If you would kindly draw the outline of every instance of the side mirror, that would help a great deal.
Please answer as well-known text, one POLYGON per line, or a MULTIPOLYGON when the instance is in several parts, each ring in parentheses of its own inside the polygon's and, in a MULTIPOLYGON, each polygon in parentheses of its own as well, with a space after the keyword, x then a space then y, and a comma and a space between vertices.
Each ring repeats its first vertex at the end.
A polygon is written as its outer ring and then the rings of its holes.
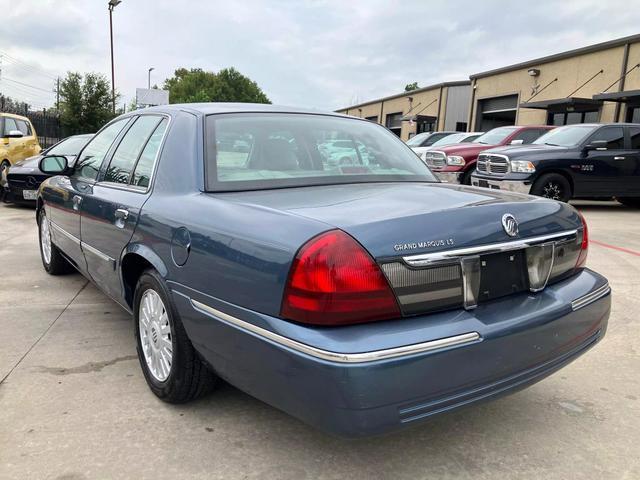
POLYGON ((520 139, 515 139, 517 140, 512 140, 510 143, 510 145, 522 145, 524 142, 524 140, 520 139))
POLYGON ((606 151, 608 142, 605 140, 595 140, 585 146, 585 150, 588 151, 593 150, 602 151, 606 151))
POLYGON ((24 136, 24 134, 19 130, 12 130, 8 132, 8 134, 4 137, 9 138, 20 138, 24 136))
POLYGON ((41 159, 39 163, 39 167, 42 172, 46 174, 57 175, 62 174, 68 170, 68 162, 67 158, 63 156, 58 156, 53 155, 49 156, 46 156, 41 159))

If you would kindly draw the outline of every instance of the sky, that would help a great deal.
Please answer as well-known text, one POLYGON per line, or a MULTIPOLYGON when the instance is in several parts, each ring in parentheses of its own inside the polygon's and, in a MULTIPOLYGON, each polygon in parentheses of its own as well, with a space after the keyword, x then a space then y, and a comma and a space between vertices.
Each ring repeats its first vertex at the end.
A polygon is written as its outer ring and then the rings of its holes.
MULTIPOLYGON (((640 0, 539 0, 535 1, 461 0, 438 1, 326 0, 301 1, 268 0, 125 0, 113 11, 116 87, 127 104, 135 95, 135 87, 147 87, 147 68, 154 67, 150 83, 161 85, 178 67, 196 67, 213 72, 232 66, 258 83, 273 103, 330 110, 401 92, 406 84, 418 81, 419 86, 464 79, 475 73, 640 32, 640 0)), ((69 71, 100 72, 110 78, 109 23, 107 0, 0 0, 2 19, 0 30, 0 93, 29 102, 38 109, 55 103, 54 80, 69 71)))

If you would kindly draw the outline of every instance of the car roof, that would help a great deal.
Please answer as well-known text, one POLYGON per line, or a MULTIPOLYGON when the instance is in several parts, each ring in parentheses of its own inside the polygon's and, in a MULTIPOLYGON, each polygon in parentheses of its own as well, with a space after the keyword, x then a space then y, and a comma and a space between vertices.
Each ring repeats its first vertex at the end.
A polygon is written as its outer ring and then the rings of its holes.
POLYGON ((27 121, 29 121, 29 119, 27 117, 16 114, 8 113, 4 112, 0 112, 0 117, 7 117, 19 119, 27 121))
POLYGON ((163 112, 169 113, 179 111, 185 111, 205 115, 230 113, 300 113, 328 115, 349 118, 360 118, 345 115, 334 112, 316 109, 277 105, 252 103, 213 102, 211 103, 193 103, 175 104, 152 107, 134 111, 130 113, 163 112))

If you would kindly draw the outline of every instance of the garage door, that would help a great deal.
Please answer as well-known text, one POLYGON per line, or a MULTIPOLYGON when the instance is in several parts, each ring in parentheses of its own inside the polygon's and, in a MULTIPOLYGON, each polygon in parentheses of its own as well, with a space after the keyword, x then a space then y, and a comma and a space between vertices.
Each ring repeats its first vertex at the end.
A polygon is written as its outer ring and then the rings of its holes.
POLYGON ((478 100, 478 104, 476 126, 475 130, 480 131, 487 131, 497 127, 504 126, 515 125, 518 101, 518 95, 509 95, 478 100))

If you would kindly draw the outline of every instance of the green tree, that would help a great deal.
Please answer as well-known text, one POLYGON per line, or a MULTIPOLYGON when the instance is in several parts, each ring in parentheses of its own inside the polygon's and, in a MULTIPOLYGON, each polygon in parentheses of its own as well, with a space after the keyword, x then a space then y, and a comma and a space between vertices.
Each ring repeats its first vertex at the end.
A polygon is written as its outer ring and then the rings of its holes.
POLYGON ((179 68, 175 72, 173 77, 165 80, 164 89, 169 90, 170 103, 219 102, 235 102, 272 103, 256 83, 233 68, 227 68, 215 73, 196 68, 189 69, 179 68))
POLYGON ((407 84, 405 87, 405 92, 416 90, 419 88, 418 83, 419 82, 412 82, 414 83, 407 84))
POLYGON ((77 72, 69 72, 60 85, 60 113, 61 123, 65 135, 94 132, 98 130, 106 123, 114 117, 112 110, 111 87, 109 82, 104 75, 97 73, 88 73, 83 76, 77 72))

